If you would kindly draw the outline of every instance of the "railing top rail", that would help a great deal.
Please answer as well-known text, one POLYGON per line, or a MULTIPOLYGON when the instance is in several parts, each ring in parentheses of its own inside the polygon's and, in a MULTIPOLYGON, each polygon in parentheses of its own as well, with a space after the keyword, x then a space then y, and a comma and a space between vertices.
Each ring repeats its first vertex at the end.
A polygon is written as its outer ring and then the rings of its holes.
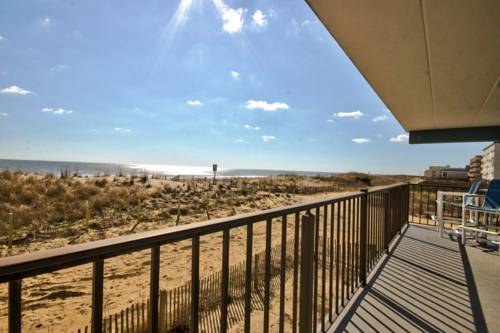
MULTIPOLYGON (((228 228, 236 228, 251 223, 259 222, 289 214, 300 212, 363 195, 363 192, 353 192, 348 194, 293 205, 211 220, 157 230, 134 234, 74 245, 70 245, 60 248, 46 250, 13 256, 0 259, 0 283, 16 279, 37 275, 92 262, 98 259, 105 259, 150 248, 157 245, 161 245, 221 231, 228 228)), ((387 186, 373 188, 368 192, 376 192, 407 185, 404 182, 387 186)))

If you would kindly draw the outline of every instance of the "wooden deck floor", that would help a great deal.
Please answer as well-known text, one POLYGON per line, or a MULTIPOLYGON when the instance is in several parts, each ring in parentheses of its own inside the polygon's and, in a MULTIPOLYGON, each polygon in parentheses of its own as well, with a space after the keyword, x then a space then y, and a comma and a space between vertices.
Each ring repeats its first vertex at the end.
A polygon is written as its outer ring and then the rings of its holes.
POLYGON ((486 332, 486 327, 468 260, 463 247, 457 242, 447 239, 441 239, 434 230, 410 224, 369 282, 368 286, 362 290, 352 305, 339 320, 330 332, 486 332))

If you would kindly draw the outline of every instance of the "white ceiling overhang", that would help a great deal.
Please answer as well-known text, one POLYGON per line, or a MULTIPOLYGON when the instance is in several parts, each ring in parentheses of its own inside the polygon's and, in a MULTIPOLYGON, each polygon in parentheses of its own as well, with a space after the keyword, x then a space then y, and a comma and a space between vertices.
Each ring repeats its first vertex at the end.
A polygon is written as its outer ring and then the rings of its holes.
POLYGON ((457 133, 475 133, 474 129, 484 129, 500 136, 500 0, 305 0, 400 123, 408 132, 422 133, 445 129, 439 133, 456 133, 449 130, 463 129, 457 133))

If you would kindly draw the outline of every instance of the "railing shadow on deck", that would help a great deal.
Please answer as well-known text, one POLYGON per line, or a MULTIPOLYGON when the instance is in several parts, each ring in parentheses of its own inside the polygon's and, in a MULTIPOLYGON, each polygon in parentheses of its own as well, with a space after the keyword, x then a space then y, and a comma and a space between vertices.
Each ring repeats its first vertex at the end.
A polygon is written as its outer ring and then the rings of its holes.
POLYGON ((379 263, 370 276, 365 288, 359 290, 355 298, 329 331, 334 332, 372 331, 377 332, 417 331, 434 332, 448 331, 453 332, 488 332, 486 326, 471 268, 464 246, 458 242, 438 238, 434 231, 427 227, 409 224, 403 231, 400 237, 395 240, 386 256, 379 263), (421 234, 430 233, 431 239, 423 239, 421 234), (415 243, 423 244, 420 248, 415 247, 415 243))

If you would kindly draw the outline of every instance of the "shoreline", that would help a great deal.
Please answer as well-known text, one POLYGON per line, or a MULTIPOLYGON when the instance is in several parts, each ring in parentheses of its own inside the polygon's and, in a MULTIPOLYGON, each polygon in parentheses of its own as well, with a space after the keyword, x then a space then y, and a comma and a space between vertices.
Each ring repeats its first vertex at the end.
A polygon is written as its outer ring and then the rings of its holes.
MULTIPOLYGON (((178 176, 193 177, 213 177, 212 165, 204 166, 162 164, 120 163, 85 162, 63 161, 31 160, 22 160, 0 159, 0 172, 6 170, 45 174, 51 173, 56 174, 74 174, 80 176, 99 176, 138 175, 178 177, 178 176)), ((250 178, 259 177, 288 175, 311 176, 331 176, 339 174, 338 172, 312 171, 269 169, 235 168, 218 168, 217 177, 246 177, 250 178)))

